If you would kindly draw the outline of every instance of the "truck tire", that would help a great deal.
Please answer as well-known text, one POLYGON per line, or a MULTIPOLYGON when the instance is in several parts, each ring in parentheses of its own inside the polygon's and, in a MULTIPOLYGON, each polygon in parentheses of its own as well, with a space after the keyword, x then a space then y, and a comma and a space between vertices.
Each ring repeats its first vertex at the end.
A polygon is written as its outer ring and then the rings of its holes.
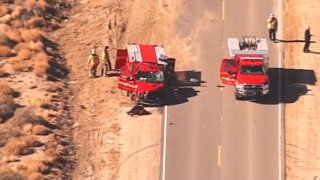
POLYGON ((237 100, 241 100, 241 96, 239 96, 239 94, 237 90, 235 90, 235 99, 237 100))

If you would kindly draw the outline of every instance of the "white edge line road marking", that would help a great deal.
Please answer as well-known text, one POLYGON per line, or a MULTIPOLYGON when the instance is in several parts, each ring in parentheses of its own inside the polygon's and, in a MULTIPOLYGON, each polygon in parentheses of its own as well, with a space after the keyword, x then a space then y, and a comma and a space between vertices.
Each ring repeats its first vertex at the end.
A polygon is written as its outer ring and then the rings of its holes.
MULTIPOLYGON (((280 70, 279 77, 279 82, 278 86, 280 87, 279 96, 280 103, 279 104, 279 115, 278 119, 279 123, 279 147, 279 171, 279 180, 283 180, 284 179, 284 175, 283 173, 284 167, 281 167, 285 164, 283 161, 284 158, 285 160, 285 155, 284 148, 281 143, 285 143, 284 138, 284 133, 283 129, 284 127, 282 121, 284 118, 283 106, 284 106, 281 102, 281 83, 282 85, 281 78, 281 72, 280 70)), ((278 0, 278 6, 279 16, 278 14, 279 20, 279 26, 280 24, 279 36, 282 37, 283 29, 282 30, 283 25, 282 22, 283 4, 282 0, 278 0)), ((279 62, 278 66, 280 69, 284 67, 282 59, 283 57, 283 51, 281 43, 280 46, 280 50, 278 64, 279 62)))
POLYGON ((167 119, 168 112, 168 108, 167 104, 164 108, 164 123, 163 128, 164 126, 163 137, 163 150, 162 165, 162 180, 165 180, 166 166, 166 148, 167 132, 167 123, 168 117, 167 119))
POLYGON ((226 19, 225 18, 225 0, 223 0, 222 3, 222 20, 226 19))

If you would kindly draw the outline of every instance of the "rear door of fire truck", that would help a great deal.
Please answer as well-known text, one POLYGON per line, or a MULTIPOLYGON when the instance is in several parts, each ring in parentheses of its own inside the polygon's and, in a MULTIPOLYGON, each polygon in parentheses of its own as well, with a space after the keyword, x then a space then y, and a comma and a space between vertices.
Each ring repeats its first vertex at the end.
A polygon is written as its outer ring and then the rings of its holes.
POLYGON ((119 77, 118 88, 126 91, 131 92, 135 91, 136 87, 136 83, 135 83, 133 75, 134 75, 133 70, 134 72, 134 64, 129 62, 128 59, 128 53, 127 49, 118 49, 117 51, 115 67, 116 70, 120 70, 119 77))
POLYGON ((223 59, 221 65, 220 72, 220 76, 222 84, 229 85, 234 85, 235 83, 236 72, 235 61, 234 59, 223 59))

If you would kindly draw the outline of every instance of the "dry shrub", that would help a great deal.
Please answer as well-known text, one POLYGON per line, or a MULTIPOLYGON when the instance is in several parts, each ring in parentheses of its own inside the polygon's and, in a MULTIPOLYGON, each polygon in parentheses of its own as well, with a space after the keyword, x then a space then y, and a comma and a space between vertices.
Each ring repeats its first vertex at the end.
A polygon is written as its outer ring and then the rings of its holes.
POLYGON ((0 8, 0 17, 5 15, 9 13, 10 11, 10 10, 7 5, 1 5, 0 8))
MULTIPOLYGON (((13 20, 10 21, 10 26, 13 28, 20 28, 24 27, 24 25, 21 20, 17 19, 13 20)), ((22 41, 22 37, 21 40, 19 41, 22 41)))
POLYGON ((41 30, 35 29, 25 29, 21 31, 21 36, 24 41, 28 42, 32 41, 36 42, 40 40, 42 36, 41 32, 39 31, 41 30))
POLYGON ((37 53, 34 57, 34 72, 36 76, 40 77, 44 77, 47 73, 50 67, 49 63, 49 59, 48 55, 42 52, 43 53, 37 53))
POLYGON ((23 8, 21 5, 17 5, 12 7, 14 7, 12 14, 11 12, 11 15, 13 19, 19 18, 18 17, 18 15, 19 17, 23 8))
POLYGON ((4 148, 6 153, 10 155, 22 155, 29 154, 29 148, 26 142, 25 141, 21 141, 20 138, 10 138, 7 143, 6 143, 4 148))
POLYGON ((22 60, 30 60, 32 56, 32 52, 31 51, 29 48, 25 48, 27 49, 23 49, 18 52, 18 58, 22 60))
POLYGON ((34 135, 47 135, 51 133, 52 131, 46 127, 42 125, 35 125, 34 127, 33 125, 32 132, 34 135))
POLYGON ((0 78, 2 77, 6 77, 10 74, 6 72, 5 72, 4 68, 0 67, 0 78))
POLYGON ((16 137, 20 137, 22 135, 19 129, 20 128, 14 127, 10 128, 11 129, 7 128, 4 128, 0 129, 0 147, 3 147, 7 142, 9 138, 16 137))
POLYGON ((36 0, 25 0, 24 4, 26 8, 31 9, 35 4, 36 6, 36 0))
POLYGON ((50 96, 35 98, 31 100, 31 104, 36 107, 40 107, 46 109, 50 109, 50 105, 51 107, 50 103, 53 99, 52 100, 52 95, 48 95, 50 96))
POLYGON ((36 138, 32 136, 28 136, 28 135, 26 136, 21 136, 20 139, 21 141, 26 143, 28 147, 39 147, 43 145, 43 143, 42 143, 37 140, 36 139, 36 138))
POLYGON ((21 42, 17 44, 14 48, 15 51, 18 52, 24 49, 29 49, 29 43, 23 42, 21 42))
POLYGON ((0 80, 0 95, 3 95, 7 96, 11 95, 12 96, 15 92, 4 80, 0 80))
POLYGON ((25 178, 20 174, 11 170, 7 170, 9 171, 4 171, 0 172, 0 180, 25 180, 25 178))
POLYGON ((18 156, 12 155, 8 155, 10 156, 6 156, 2 157, 2 158, 0 162, 4 163, 17 162, 20 160, 16 157, 18 156))
POLYGON ((12 69, 17 72, 20 71, 26 72, 29 71, 29 67, 28 62, 22 60, 18 57, 12 57, 14 58, 10 58, 8 59, 10 66, 11 64, 12 69))
POLYGON ((26 133, 31 133, 32 131, 33 125, 30 123, 28 123, 24 125, 22 129, 23 132, 26 133))
POLYGON ((35 115, 35 114, 32 108, 28 108, 24 107, 25 108, 20 108, 16 110, 13 117, 10 121, 10 122, 12 126, 22 128, 24 125, 29 123, 34 124, 45 124, 45 120, 44 120, 40 117, 35 115))
POLYGON ((29 20, 26 22, 26 26, 30 28, 42 27, 45 26, 45 22, 44 18, 38 16, 34 16, 36 17, 33 17, 29 20))
MULTIPOLYGON (((21 35, 19 31, 15 29, 11 29, 11 31, 6 32, 6 35, 12 40, 17 42, 21 42, 22 40, 22 39, 21 35)), ((18 22, 20 22, 19 20, 18 22)))
POLYGON ((11 39, 4 33, 0 31, 0 45, 3 45, 13 47, 16 43, 15 41, 11 39))
POLYGON ((0 32, 5 32, 6 33, 10 31, 11 27, 9 25, 5 24, 0 24, 0 32))
POLYGON ((38 6, 42 8, 42 9, 46 9, 44 8, 48 7, 48 5, 46 1, 44 0, 38 0, 38 6))
POLYGON ((28 162, 27 172, 30 174, 30 173, 37 172, 43 172, 46 168, 46 167, 42 162, 35 160, 28 162))
POLYGON ((14 113, 16 108, 16 103, 15 105, 14 100, 12 96, 4 95, 0 95, 0 123, 2 123, 6 121, 8 119, 12 117, 14 113))
POLYGON ((12 18, 11 14, 7 14, 1 17, 0 18, 0 23, 6 23, 10 22, 12 18))
POLYGON ((44 50, 44 46, 42 42, 40 41, 35 42, 31 41, 30 43, 29 41, 29 48, 34 51, 41 52, 44 50))
POLYGON ((13 55, 13 53, 10 47, 6 46, 0 45, 0 57, 8 57, 13 55))
POLYGON ((29 175, 28 176, 28 180, 44 180, 44 176, 40 173, 36 172, 34 172, 29 175))

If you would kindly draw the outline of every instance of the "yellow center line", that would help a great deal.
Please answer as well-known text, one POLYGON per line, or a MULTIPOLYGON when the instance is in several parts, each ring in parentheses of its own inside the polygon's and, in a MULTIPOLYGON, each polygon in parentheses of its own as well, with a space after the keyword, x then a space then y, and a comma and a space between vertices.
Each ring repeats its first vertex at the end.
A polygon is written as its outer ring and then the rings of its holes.
POLYGON ((221 149, 221 145, 219 145, 218 148, 218 157, 217 162, 218 166, 221 166, 221 152, 222 154, 221 149))

